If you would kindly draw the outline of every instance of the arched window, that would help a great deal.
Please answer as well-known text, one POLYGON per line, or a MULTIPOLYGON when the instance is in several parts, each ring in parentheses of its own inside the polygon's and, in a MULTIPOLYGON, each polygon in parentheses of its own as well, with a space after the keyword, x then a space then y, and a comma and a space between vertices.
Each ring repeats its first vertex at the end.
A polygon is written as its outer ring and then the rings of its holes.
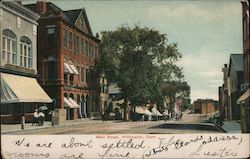
POLYGON ((74 96, 71 92, 69 98, 70 96, 73 100, 74 98, 74 96))
POLYGON ((6 30, 3 30, 3 34, 2 49, 2 59, 8 63, 17 64, 17 39, 15 33, 8 29, 4 29, 6 30))
POLYGON ((66 93, 64 93, 64 97, 68 98, 68 94, 66 93))
POLYGON ((20 43, 20 65, 26 67, 32 67, 32 43, 30 39, 28 37, 24 36, 22 38, 21 36, 20 43))

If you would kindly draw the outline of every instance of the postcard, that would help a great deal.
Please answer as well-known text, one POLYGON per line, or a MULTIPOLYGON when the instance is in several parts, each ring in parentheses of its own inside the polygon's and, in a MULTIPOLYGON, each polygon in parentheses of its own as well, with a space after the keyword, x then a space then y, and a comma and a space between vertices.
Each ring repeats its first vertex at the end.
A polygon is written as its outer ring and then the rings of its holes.
POLYGON ((101 1, 79 0, 72 1, 44 0, 37 1, 33 0, 13 1, 1 0, 0 5, 0 39, 1 115, 1 152, 2 158, 11 159, 62 159, 100 159, 125 158, 129 159, 166 158, 246 158, 250 157, 250 70, 249 35, 250 31, 249 18, 249 0, 207 1, 203 0, 129 1, 101 1))

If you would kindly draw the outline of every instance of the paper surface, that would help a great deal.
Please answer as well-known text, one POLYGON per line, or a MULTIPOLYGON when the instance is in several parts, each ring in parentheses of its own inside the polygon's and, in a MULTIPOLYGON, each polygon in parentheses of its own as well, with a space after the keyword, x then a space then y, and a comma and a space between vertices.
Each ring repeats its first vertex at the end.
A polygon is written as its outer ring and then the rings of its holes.
POLYGON ((144 134, 138 135, 121 134, 119 135, 45 135, 23 135, 19 136, 15 135, 2 135, 2 143, 1 148, 2 156, 7 159, 34 159, 38 158, 41 159, 45 158, 52 159, 86 159, 123 158, 143 159, 150 158, 245 158, 249 157, 249 152, 250 148, 249 143, 249 134, 191 134, 167 135, 149 135, 144 134))

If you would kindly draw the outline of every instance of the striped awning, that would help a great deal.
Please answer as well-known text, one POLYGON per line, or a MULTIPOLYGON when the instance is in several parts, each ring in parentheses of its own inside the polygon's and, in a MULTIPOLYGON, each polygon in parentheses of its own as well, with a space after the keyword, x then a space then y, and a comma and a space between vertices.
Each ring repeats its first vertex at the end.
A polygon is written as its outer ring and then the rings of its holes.
POLYGON ((79 108, 79 106, 76 101, 75 101, 70 97, 68 98, 64 97, 64 107, 75 108, 79 108))
POLYGON ((36 103, 50 103, 53 101, 52 100, 46 93, 38 83, 36 79, 34 78, 17 75, 10 74, 4 73, 0 73, 1 79, 1 104, 10 103, 18 103, 22 102, 31 103, 31 102, 36 103))

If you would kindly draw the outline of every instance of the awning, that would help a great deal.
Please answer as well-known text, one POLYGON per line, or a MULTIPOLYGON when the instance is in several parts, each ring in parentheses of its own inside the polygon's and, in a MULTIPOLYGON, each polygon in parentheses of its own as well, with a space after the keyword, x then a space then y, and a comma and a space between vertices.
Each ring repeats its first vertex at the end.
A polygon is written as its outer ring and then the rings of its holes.
POLYGON ((38 83, 35 78, 27 77, 16 75, 8 74, 4 73, 0 73, 1 79, 1 104, 10 103, 14 103, 27 102, 32 103, 30 102, 39 103, 50 103, 53 101, 52 100, 41 87, 38 83))
POLYGON ((152 114, 147 108, 144 113, 146 115, 152 115, 152 114))
POLYGON ((69 65, 72 70, 74 74, 79 75, 79 73, 75 66, 71 64, 69 64, 69 65))
POLYGON ((75 101, 70 97, 68 98, 64 97, 64 107, 75 108, 79 108, 79 106, 76 101, 75 101))
POLYGON ((145 109, 141 106, 136 106, 135 108, 135 112, 139 114, 144 114, 145 113, 145 109))
POLYGON ((250 89, 249 89, 237 100, 237 104, 244 104, 246 100, 250 97, 250 89))
POLYGON ((69 100, 75 108, 79 108, 79 106, 75 100, 74 100, 70 97, 69 96, 69 100))
POLYGON ((65 96, 64 99, 64 107, 74 108, 75 107, 65 96))
POLYGON ((64 63, 64 72, 67 73, 73 74, 74 73, 72 69, 71 68, 68 63, 64 63))
POLYGON ((152 112, 151 112, 153 116, 163 116, 156 108, 155 106, 153 109, 152 107, 152 112))
POLYGON ((140 106, 136 106, 135 112, 139 114, 148 115, 152 115, 152 114, 146 107, 140 106))

